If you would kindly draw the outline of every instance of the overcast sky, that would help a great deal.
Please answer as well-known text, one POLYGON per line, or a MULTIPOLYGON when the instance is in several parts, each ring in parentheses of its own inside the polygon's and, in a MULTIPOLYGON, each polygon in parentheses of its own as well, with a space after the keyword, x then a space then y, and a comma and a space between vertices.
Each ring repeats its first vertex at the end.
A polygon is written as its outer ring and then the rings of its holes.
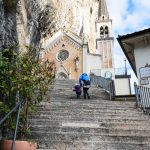
MULTIPOLYGON (((135 32, 146 28, 150 28, 150 0, 106 0, 110 17, 111 20, 112 18, 113 29, 113 33, 115 41, 114 42, 114 49, 115 57, 114 55, 115 63, 115 68, 124 67, 124 59, 125 57, 116 39, 118 36, 119 35, 126 35, 126 34, 135 32)), ((129 64, 127 64, 128 68, 128 72, 132 74, 132 82, 136 79, 133 73, 129 64)))

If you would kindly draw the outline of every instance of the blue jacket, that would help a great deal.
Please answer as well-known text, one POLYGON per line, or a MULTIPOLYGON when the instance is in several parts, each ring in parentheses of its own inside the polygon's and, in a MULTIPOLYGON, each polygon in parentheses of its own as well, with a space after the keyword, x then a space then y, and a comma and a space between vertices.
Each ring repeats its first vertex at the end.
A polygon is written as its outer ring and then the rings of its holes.
POLYGON ((89 76, 85 73, 84 73, 80 76, 79 81, 80 85, 82 86, 82 82, 80 82, 85 80, 86 81, 90 80, 89 76))

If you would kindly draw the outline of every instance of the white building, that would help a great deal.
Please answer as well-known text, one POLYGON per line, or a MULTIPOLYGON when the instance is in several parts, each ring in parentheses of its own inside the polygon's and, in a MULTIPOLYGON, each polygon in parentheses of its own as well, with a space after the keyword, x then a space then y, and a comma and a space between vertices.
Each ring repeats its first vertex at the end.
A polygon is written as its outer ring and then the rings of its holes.
POLYGON ((119 43, 122 48, 124 53, 126 56, 132 68, 138 79, 138 81, 139 85, 143 86, 148 87, 150 88, 150 28, 143 30, 129 34, 121 36, 120 35, 117 39, 119 43))

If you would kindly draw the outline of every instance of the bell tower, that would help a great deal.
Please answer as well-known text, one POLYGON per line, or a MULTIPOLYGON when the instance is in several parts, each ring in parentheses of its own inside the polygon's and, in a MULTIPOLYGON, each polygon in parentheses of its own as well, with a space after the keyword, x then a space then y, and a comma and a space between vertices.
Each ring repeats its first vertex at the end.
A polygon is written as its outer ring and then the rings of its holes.
POLYGON ((97 0, 99 1, 98 14, 98 19, 96 21, 96 53, 101 55, 102 57, 102 68, 106 69, 107 68, 113 68, 113 40, 114 40, 112 36, 112 21, 113 20, 109 19, 109 14, 107 8, 106 1, 104 0, 97 0))

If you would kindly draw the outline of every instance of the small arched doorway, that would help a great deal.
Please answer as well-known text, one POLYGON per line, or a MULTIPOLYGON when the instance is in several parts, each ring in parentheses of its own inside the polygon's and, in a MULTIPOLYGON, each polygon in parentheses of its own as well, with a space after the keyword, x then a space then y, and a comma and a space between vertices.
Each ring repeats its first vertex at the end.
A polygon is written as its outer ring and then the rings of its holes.
POLYGON ((57 77, 59 79, 68 79, 68 77, 64 72, 60 72, 57 77))

